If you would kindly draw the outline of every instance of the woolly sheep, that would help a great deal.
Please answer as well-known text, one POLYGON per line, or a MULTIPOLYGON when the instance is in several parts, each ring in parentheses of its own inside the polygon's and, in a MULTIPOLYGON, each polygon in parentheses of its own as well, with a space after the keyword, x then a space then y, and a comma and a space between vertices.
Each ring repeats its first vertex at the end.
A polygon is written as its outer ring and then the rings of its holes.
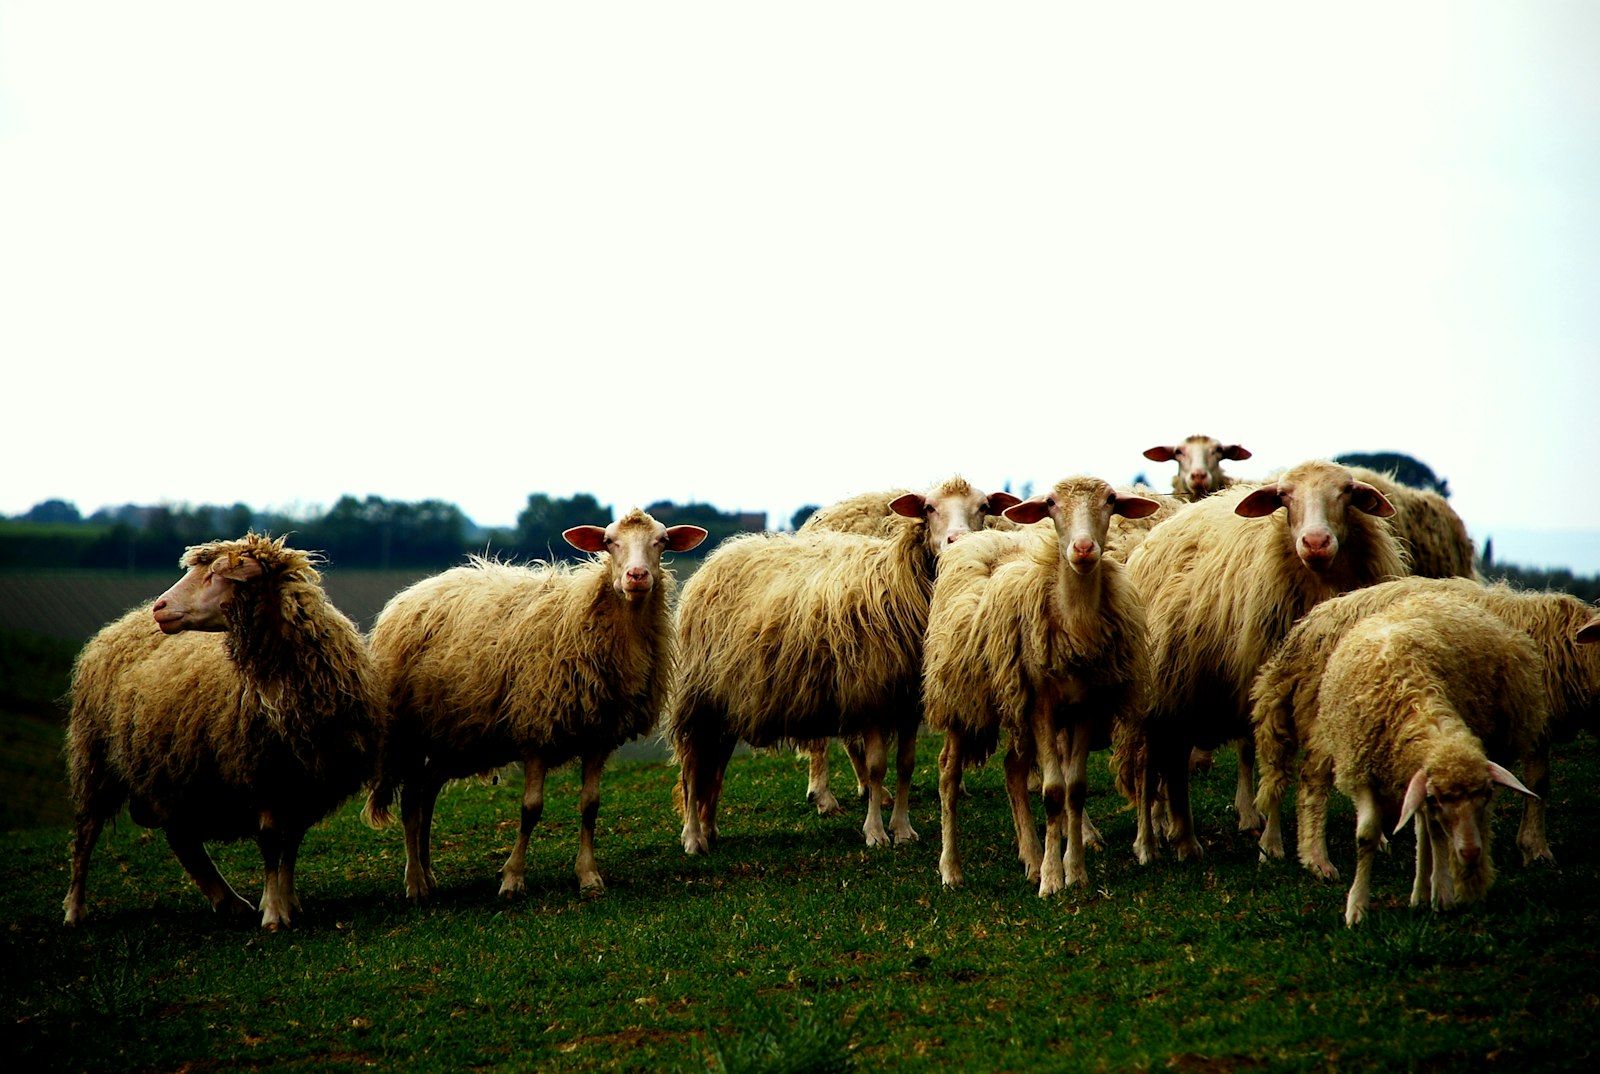
MULTIPOLYGON (((1549 752, 1552 741, 1568 741, 1581 730, 1600 731, 1600 651, 1581 650, 1578 636, 1593 609, 1578 598, 1562 592, 1521 592, 1502 583, 1490 585, 1466 578, 1405 578, 1359 590, 1322 603, 1298 622, 1252 683, 1252 723, 1261 775, 1257 804, 1267 821, 1261 844, 1265 856, 1282 858, 1281 801, 1286 791, 1289 771, 1317 716, 1323 669, 1334 646, 1354 624, 1399 600, 1423 593, 1443 593, 1474 601, 1512 627, 1531 636, 1542 655, 1548 726, 1526 757, 1502 758, 1507 763, 1524 760, 1526 780, 1538 796, 1526 799, 1517 841, 1525 861, 1552 858, 1544 833, 1544 801, 1549 779, 1549 752)), ((1328 779, 1326 773, 1302 765, 1297 793, 1298 858, 1311 872, 1331 879, 1338 874, 1327 856, 1324 835, 1328 779)))
POLYGON ((1136 592, 1104 550, 1112 516, 1141 517, 1159 510, 1157 501, 1123 494, 1099 479, 1075 476, 1005 511, 1008 518, 1029 527, 1023 531, 976 534, 945 552, 931 604, 924 654, 924 707, 929 726, 947 735, 940 761, 942 840, 940 874, 945 886, 959 886, 963 879, 957 841, 956 803, 962 767, 987 760, 1003 727, 1008 738, 1005 771, 1020 857, 1041 898, 1086 880, 1083 825, 1088 752, 1110 745, 1113 732, 1140 707, 1149 671, 1143 612, 1136 592), (1028 775, 1038 766, 1046 812, 1046 833, 1042 853, 1028 800, 1028 775), (1030 526, 1048 517, 1053 526, 1030 526))
POLYGON ((663 729, 681 771, 675 795, 684 817, 682 842, 687 854, 705 853, 717 838, 716 814, 726 767, 737 741, 759 747, 838 736, 862 738, 866 758, 867 815, 863 831, 869 847, 916 839, 908 814, 910 779, 914 768, 923 639, 936 559, 929 543, 925 496, 909 492, 892 501, 895 512, 913 521, 887 536, 816 531, 735 535, 718 545, 684 587, 678 610, 679 666, 663 729), (898 739, 897 786, 889 831, 883 827, 882 800, 889 737, 898 739))
POLYGON ((593 853, 602 769, 615 748, 654 729, 665 698, 672 664, 671 600, 676 580, 661 562, 662 553, 688 551, 703 541, 708 531, 693 525, 666 526, 636 508, 607 526, 581 525, 564 531, 566 541, 594 557, 580 564, 509 565, 474 557, 471 563, 420 581, 392 598, 379 615, 370 639, 375 662, 389 681, 393 728, 369 812, 385 821, 397 786, 406 842, 405 888, 412 901, 426 900, 438 887, 431 865, 431 825, 436 799, 445 782, 521 760, 525 778, 518 840, 502 870, 500 893, 508 897, 524 888, 525 857, 531 831, 542 815, 545 773, 575 758, 581 759, 580 836, 576 873, 581 893, 595 895, 605 890, 593 853))
MULTIPOLYGON (((930 552, 936 557, 947 545, 1004 517, 1001 512, 1021 500, 1008 492, 985 494, 957 474, 928 490, 924 495, 925 538, 930 552)), ((912 521, 894 510, 892 504, 911 490, 863 493, 818 510, 800 526, 801 533, 822 530, 888 537, 912 521)), ((807 800, 814 803, 820 816, 840 815, 845 811, 831 790, 827 739, 802 741, 796 745, 799 753, 808 760, 807 800)), ((866 791, 865 758, 860 740, 848 738, 843 744, 855 774, 857 798, 864 798, 866 791)))
POLYGON ((1191 748, 1209 749, 1229 739, 1241 739, 1239 777, 1235 800, 1242 831, 1260 826, 1251 785, 1253 741, 1250 737, 1248 691, 1255 670, 1303 613, 1331 596, 1405 574, 1400 550, 1385 521, 1394 509, 1374 487, 1356 480, 1346 467, 1310 459, 1260 487, 1232 489, 1200 500, 1156 527, 1128 559, 1128 572, 1144 597, 1152 651, 1151 702, 1136 733, 1118 744, 1114 760, 1120 789, 1137 800, 1140 826, 1134 853, 1145 863, 1157 853, 1150 814, 1163 782, 1167 793, 1168 834, 1180 860, 1200 856, 1189 807, 1188 770, 1191 748))
POLYGON ((1411 574, 1431 578, 1476 577, 1476 552, 1465 523, 1444 497, 1433 491, 1414 488, 1401 483, 1392 473, 1382 473, 1361 467, 1352 467, 1351 471, 1357 479, 1376 487, 1396 509, 1390 523, 1405 552, 1411 574))
POLYGON ((1186 501, 1196 501, 1231 486, 1234 482, 1224 474, 1222 468, 1222 461, 1245 461, 1253 454, 1239 444, 1225 444, 1210 436, 1194 435, 1175 445, 1159 445, 1146 449, 1142 454, 1148 459, 1159 462, 1176 461, 1179 467, 1172 479, 1173 494, 1186 501))
POLYGON ((1540 655, 1530 638, 1470 601, 1444 591, 1410 596, 1352 626, 1327 660, 1320 711, 1308 743, 1309 752, 1325 759, 1336 785, 1356 803, 1357 864, 1346 902, 1345 922, 1352 927, 1364 917, 1368 906, 1372 866, 1387 821, 1398 814, 1397 833, 1414 815, 1417 850, 1411 905, 1427 902, 1440 909, 1482 897, 1494 881, 1489 809, 1496 784, 1531 794, 1509 771, 1491 759, 1497 746, 1518 753, 1542 730, 1545 696, 1540 680, 1540 655))
POLYGON ((70 888, 63 902, 68 925, 83 921, 89 857, 103 827, 126 803, 135 824, 164 831, 168 844, 200 891, 218 912, 245 915, 257 911, 223 879, 203 844, 253 837, 262 853, 265 875, 259 911, 265 928, 286 926, 300 905, 294 885, 295 862, 305 832, 367 782, 379 751, 384 716, 381 687, 358 629, 326 599, 312 553, 287 547, 284 540, 251 533, 240 539, 191 546, 180 561, 186 574, 154 602, 134 609, 99 632, 78 655, 73 672, 65 749, 75 810, 70 888))

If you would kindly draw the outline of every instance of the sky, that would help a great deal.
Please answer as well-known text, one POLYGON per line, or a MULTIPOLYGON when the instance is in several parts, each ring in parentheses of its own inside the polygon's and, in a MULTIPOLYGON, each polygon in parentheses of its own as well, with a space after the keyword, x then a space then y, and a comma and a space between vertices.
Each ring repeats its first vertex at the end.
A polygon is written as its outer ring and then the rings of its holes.
POLYGON ((63 498, 86 513, 120 503, 232 504, 312 514, 346 496, 451 501, 482 526, 511 526, 531 493, 591 493, 618 512, 664 499, 763 513, 779 528, 801 507, 962 474, 980 488, 1043 489, 1067 474, 1170 479, 1142 450, 1204 432, 1253 451, 1232 473, 1257 478, 1309 458, 1389 450, 1415 456, 1449 482, 1453 506, 1500 560, 1600 574, 1600 495, 1584 484, 1600 407, 1600 6, 1589 2, 1348 4, 840 3, 97 3, 0 0, 0 515, 63 498))

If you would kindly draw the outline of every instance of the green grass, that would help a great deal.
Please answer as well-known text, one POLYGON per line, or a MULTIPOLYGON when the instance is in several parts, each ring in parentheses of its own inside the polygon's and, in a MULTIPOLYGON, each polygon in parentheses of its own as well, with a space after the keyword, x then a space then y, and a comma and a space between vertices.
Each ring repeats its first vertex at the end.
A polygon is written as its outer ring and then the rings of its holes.
MULTIPOLYGON (((1600 752, 1591 737, 1557 751, 1550 829, 1559 867, 1514 865, 1512 805, 1498 819, 1499 881, 1484 903, 1448 915, 1409 910, 1411 837, 1403 834, 1377 866, 1370 919, 1354 931, 1342 927, 1344 885, 1319 882, 1293 864, 1259 865, 1252 840, 1231 830, 1231 757, 1200 781, 1195 810, 1208 853, 1201 864, 1138 866, 1132 857, 1133 817, 1109 794, 1103 756, 1095 761, 1090 808, 1111 846, 1090 855, 1090 887, 1040 901, 1017 865, 997 760, 971 775, 962 810, 967 887, 941 890, 933 739, 923 741, 913 803, 920 843, 869 853, 860 839, 861 814, 824 820, 803 802, 804 767, 787 753, 737 756, 729 772, 720 845, 709 858, 686 858, 668 802, 674 771, 663 762, 621 762, 606 775, 598 848, 608 892, 590 901, 576 893, 576 772, 557 773, 529 855, 527 893, 509 902, 497 898, 497 872, 515 837, 520 781, 456 784, 442 796, 434 836, 440 896, 424 910, 403 900, 401 833, 363 828, 354 802, 309 835, 298 876, 305 907, 295 928, 275 935, 215 918, 158 836, 122 820, 97 847, 90 879, 90 922, 76 931, 60 924, 69 838, 64 826, 5 833, 0 998, 8 1069, 29 1070, 779 1071, 1288 1070, 1592 1070, 1600 995, 1595 786, 1600 752)), ((251 844, 214 847, 221 869, 244 892, 259 888, 259 860, 251 844)), ((1330 825, 1331 853, 1345 871, 1353 861, 1349 804, 1336 798, 1330 825)), ((835 749, 836 790, 849 770, 835 749)))

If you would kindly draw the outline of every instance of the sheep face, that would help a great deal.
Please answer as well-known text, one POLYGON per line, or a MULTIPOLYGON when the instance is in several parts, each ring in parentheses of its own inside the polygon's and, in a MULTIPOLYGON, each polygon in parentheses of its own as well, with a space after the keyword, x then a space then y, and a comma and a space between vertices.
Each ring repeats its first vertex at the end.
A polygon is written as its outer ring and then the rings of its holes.
POLYGON ((1006 509, 1004 515, 1018 524, 1030 524, 1050 517, 1058 534, 1058 546, 1073 571, 1081 575, 1093 571, 1099 564, 1112 517, 1117 514, 1130 518, 1146 517, 1161 508, 1157 501, 1139 496, 1120 493, 1106 482, 1093 478, 1068 478, 1058 483, 1050 493, 1030 498, 1006 509))
POLYGON ((1238 503, 1234 511, 1242 517, 1257 518, 1269 515, 1281 507, 1286 509, 1288 530, 1294 542, 1295 552, 1306 567, 1317 574, 1326 571, 1336 560, 1341 542, 1348 531, 1348 512, 1353 509, 1378 517, 1392 517, 1396 509, 1375 487, 1355 479, 1348 469, 1333 463, 1311 462, 1292 468, 1275 482, 1255 489, 1238 503))
POLYGON ((589 525, 570 528, 563 533, 564 538, 576 548, 589 553, 607 552, 614 591, 630 602, 642 600, 657 586, 660 576, 662 554, 667 551, 680 552, 695 548, 706 538, 708 531, 698 526, 686 525, 667 527, 642 511, 637 509, 606 527, 589 525))
POLYGON ((905 493, 890 502, 890 509, 903 517, 925 520, 928 552, 936 557, 945 547, 966 535, 983 529, 986 517, 1003 513, 1008 508, 1020 502, 1018 497, 1006 492, 986 494, 974 488, 964 480, 957 478, 947 481, 925 494, 905 493))
POLYGON ((1436 885, 1431 900, 1441 908, 1482 897, 1494 881, 1494 868, 1489 852, 1490 810, 1496 786, 1505 786, 1525 795, 1534 796, 1512 773, 1496 763, 1475 755, 1463 765, 1448 760, 1419 769, 1409 781, 1396 833, 1415 815, 1421 815, 1425 832, 1418 836, 1430 840, 1434 857, 1443 855, 1448 865, 1449 885, 1436 885))
POLYGON ((259 577, 264 573, 258 559, 229 550, 206 562, 193 563, 182 578, 155 601, 152 611, 156 623, 165 634, 171 635, 187 630, 219 632, 227 629, 226 611, 234 598, 237 586, 259 577))
POLYGON ((1251 458, 1251 452, 1237 444, 1225 445, 1214 437, 1190 436, 1180 444, 1168 446, 1158 445, 1142 452, 1146 458, 1157 462, 1175 461, 1178 465, 1178 486, 1181 493, 1197 500, 1222 488, 1225 484, 1221 466, 1224 460, 1241 461, 1251 458))

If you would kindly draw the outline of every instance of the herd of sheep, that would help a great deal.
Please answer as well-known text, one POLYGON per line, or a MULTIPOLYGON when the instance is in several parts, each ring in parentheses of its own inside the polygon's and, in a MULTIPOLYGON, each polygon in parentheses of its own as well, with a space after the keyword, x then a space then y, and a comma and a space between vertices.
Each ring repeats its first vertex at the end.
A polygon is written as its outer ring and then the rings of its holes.
POLYGON ((306 831, 362 790, 369 824, 387 823, 398 795, 408 897, 421 902, 435 890, 429 828, 444 783, 520 761, 524 771, 520 833, 501 875, 501 894, 522 890, 528 837, 541 815, 546 771, 581 762, 579 890, 604 891, 593 848, 602 768, 619 745, 660 729, 680 773, 672 795, 689 855, 715 848, 719 797, 736 746, 793 746, 812 759, 807 796, 825 816, 842 811, 828 788, 826 746, 840 738, 855 769, 869 847, 913 840, 911 789, 919 730, 939 732, 940 878, 951 888, 963 883, 958 818, 966 769, 1001 751, 1019 858, 1041 897, 1088 880, 1084 850, 1102 840, 1086 810, 1088 753, 1109 748, 1118 791, 1137 812, 1136 858, 1198 858, 1188 781, 1224 742, 1238 744, 1238 827, 1259 833, 1263 856, 1283 857, 1281 803, 1294 776, 1299 860, 1316 875, 1336 877, 1324 839, 1330 786, 1355 803, 1357 859, 1344 919, 1353 926, 1367 912, 1373 852, 1411 821, 1418 849, 1411 903, 1444 907, 1481 897, 1493 881, 1490 802, 1501 787, 1526 799, 1517 843, 1525 859, 1550 858, 1543 815, 1551 743, 1598 727, 1600 611, 1567 594, 1521 592, 1477 578, 1468 531, 1443 498, 1369 471, 1312 459, 1256 482, 1230 479, 1220 468, 1251 453, 1204 436, 1144 453, 1179 465, 1170 495, 1075 475, 1026 500, 953 478, 924 491, 871 492, 821 510, 796 531, 738 535, 714 548, 680 591, 662 555, 698 547, 705 529, 663 525, 642 511, 563 534, 590 558, 574 566, 478 560, 419 582, 390 599, 367 637, 325 597, 315 556, 259 534, 189 548, 175 586, 101 630, 77 657, 65 749, 76 816, 65 921, 83 921, 89 857, 103 826, 126 806, 136 824, 159 829, 212 907, 282 927, 299 907, 293 868, 306 831), (221 877, 204 843, 248 837, 258 841, 266 876, 258 908, 221 877), (885 788, 891 742, 897 765, 893 792, 885 788), (1042 843, 1030 798, 1044 802, 1042 843))

